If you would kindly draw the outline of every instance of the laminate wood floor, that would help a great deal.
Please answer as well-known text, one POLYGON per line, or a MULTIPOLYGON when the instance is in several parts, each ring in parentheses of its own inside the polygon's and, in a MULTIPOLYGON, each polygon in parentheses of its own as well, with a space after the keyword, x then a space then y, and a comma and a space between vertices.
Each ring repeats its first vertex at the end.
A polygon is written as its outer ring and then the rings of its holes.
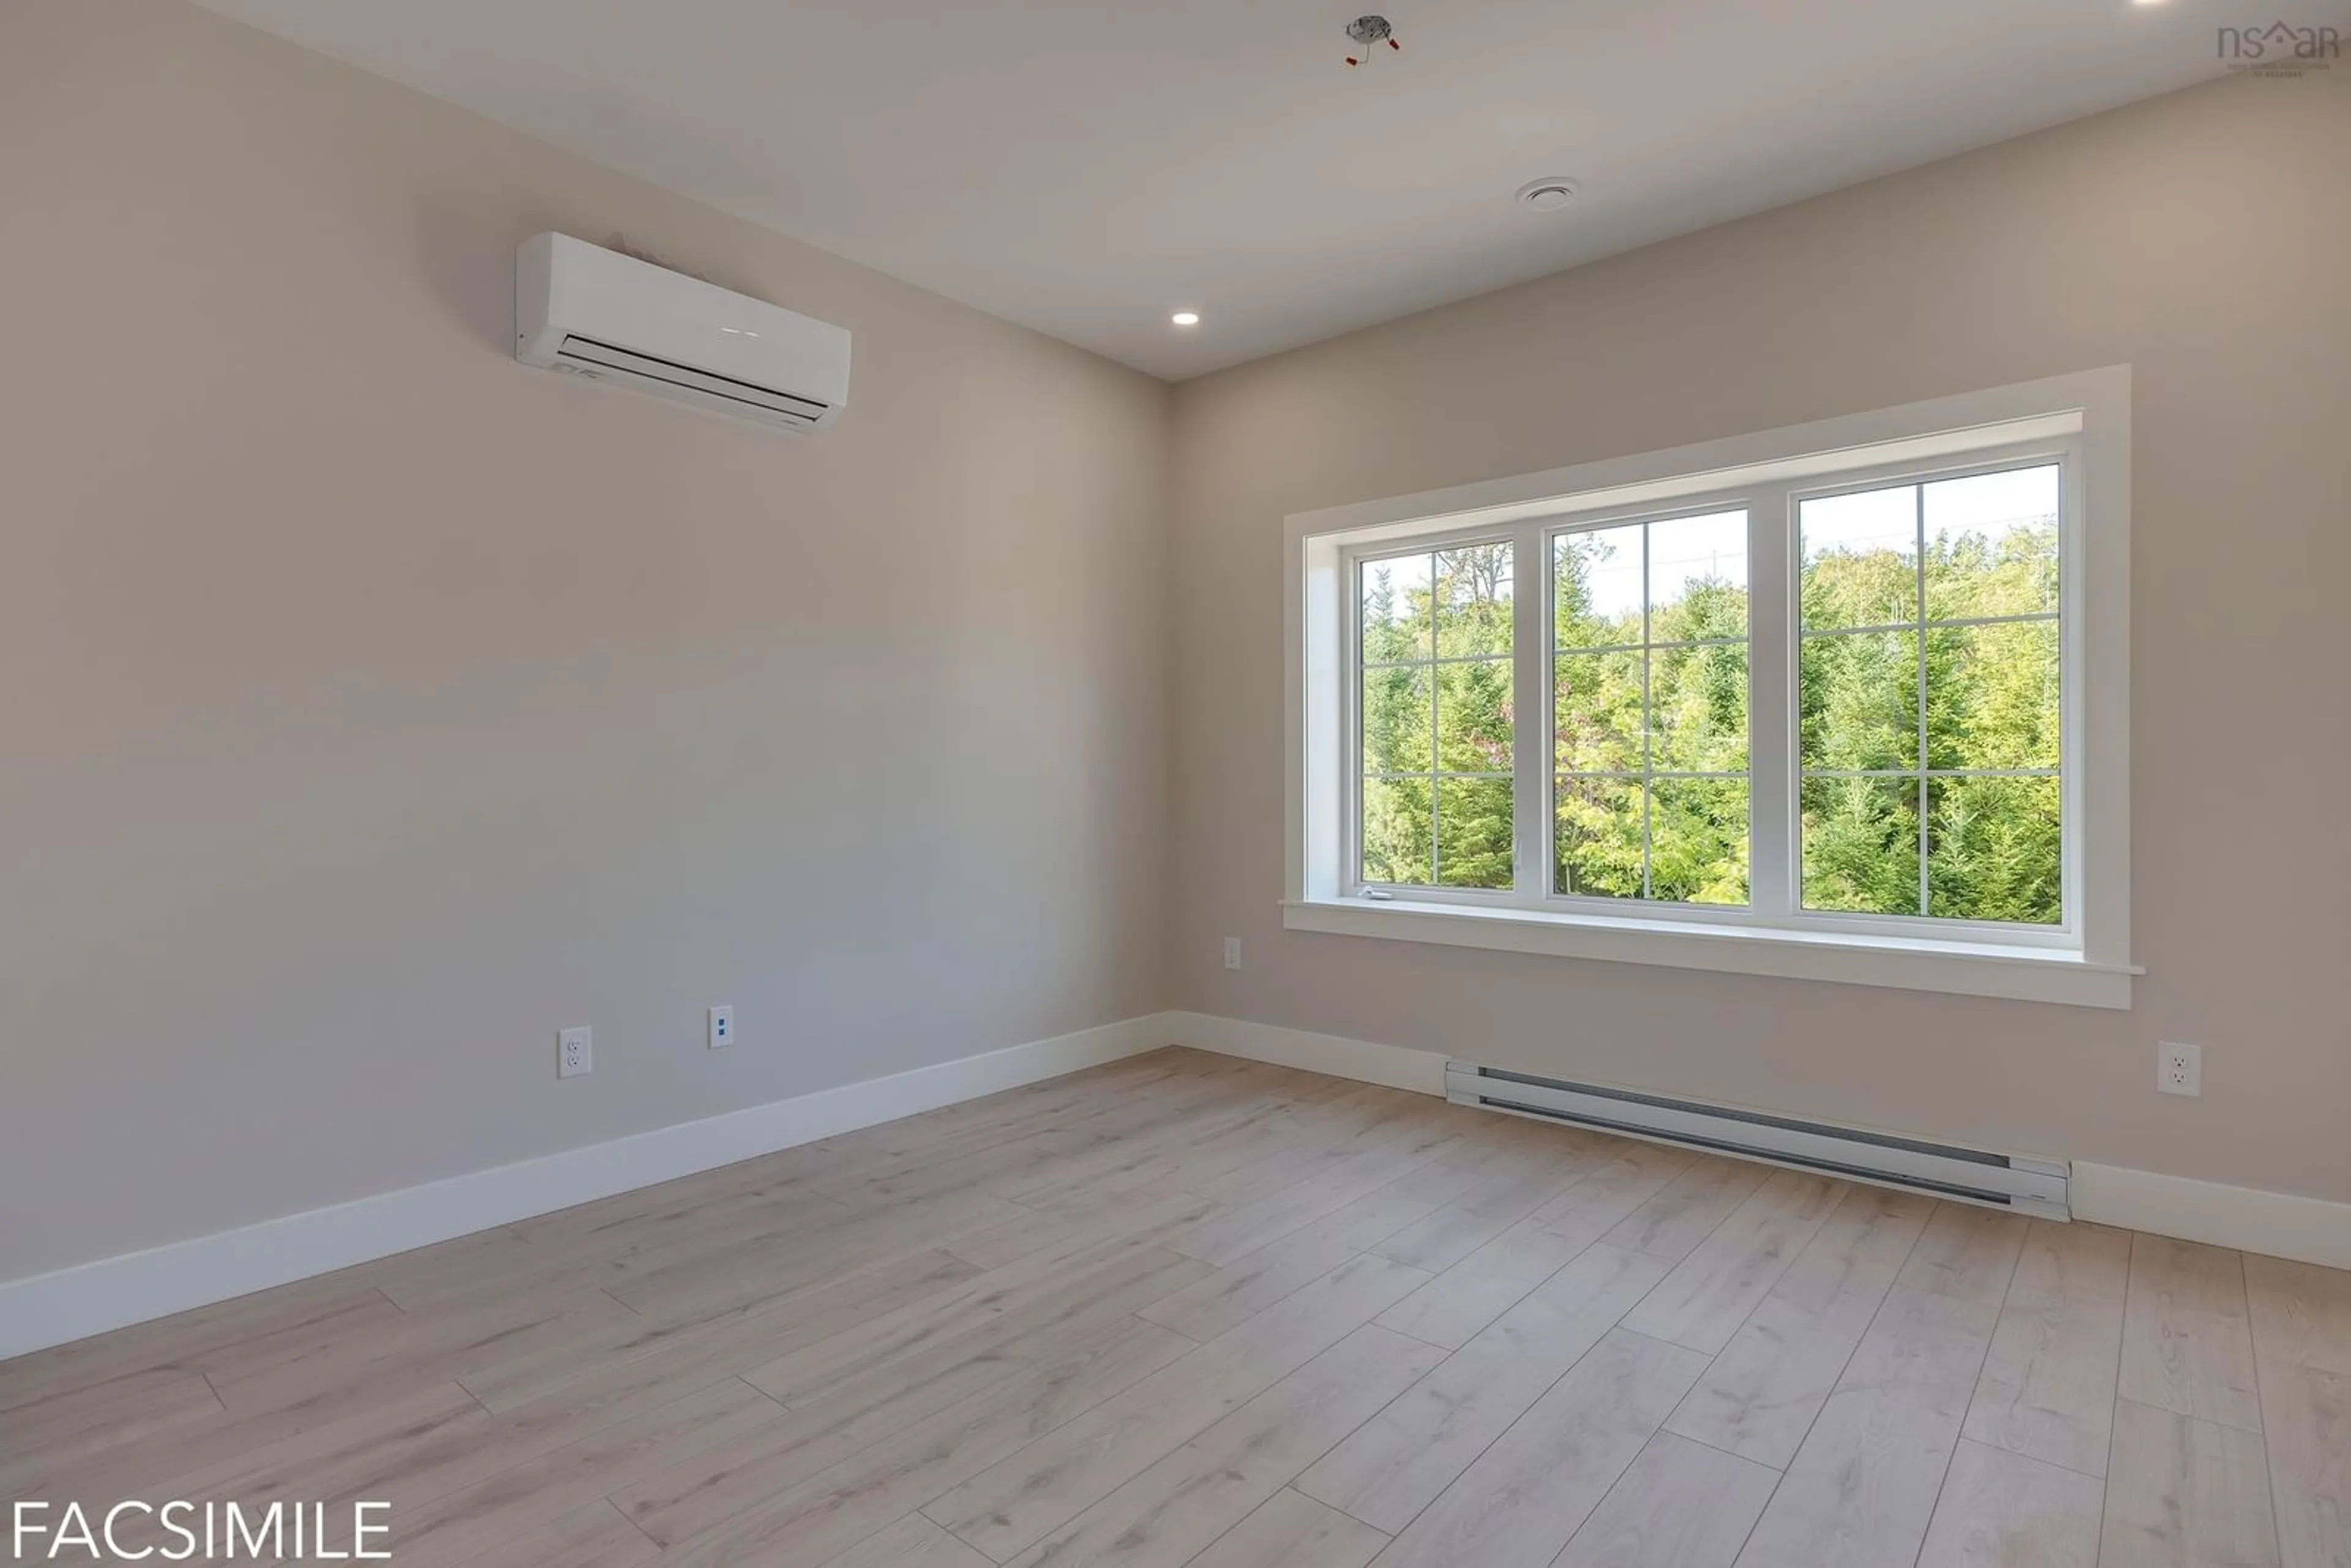
POLYGON ((0 1364, 0 1496, 100 1511, 121 1498, 326 1501, 338 1532, 353 1499, 386 1500, 395 1563, 494 1568, 1800 1568, 1991 1565, 2346 1568, 2351 1564, 2351 1274, 2086 1225, 2058 1225, 1457 1108, 1423 1096, 1171 1049, 0 1364))

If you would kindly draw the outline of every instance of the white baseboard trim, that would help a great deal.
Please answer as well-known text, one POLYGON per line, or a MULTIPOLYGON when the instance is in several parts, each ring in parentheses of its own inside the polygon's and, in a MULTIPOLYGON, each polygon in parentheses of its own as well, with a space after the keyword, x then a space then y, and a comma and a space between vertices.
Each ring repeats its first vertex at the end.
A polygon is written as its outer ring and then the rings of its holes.
MULTIPOLYGON (((2073 1214, 2084 1220, 2332 1267, 2351 1269, 2351 1204, 2220 1184, 2145 1171, 2077 1161, 2071 1165, 2070 1197, 2073 1214)), ((1177 1044, 1374 1083, 1442 1095, 1445 1054, 1204 1014, 1178 1012, 1167 1015, 1177 1044)))
POLYGON ((2077 1218, 2340 1269, 2351 1269, 2351 1204, 2238 1186, 2123 1167, 2075 1161, 2072 1167, 2073 1208, 2077 1218))
POLYGON ((0 1284, 0 1360, 569 1207, 1161 1048, 1175 1041, 1172 1014, 1152 1014, 956 1061, 747 1108, 0 1284))
POLYGON ((1442 1097, 1445 1093, 1444 1071, 1447 1058, 1443 1054, 1200 1013, 1176 1012, 1168 1015, 1178 1045, 1442 1097))

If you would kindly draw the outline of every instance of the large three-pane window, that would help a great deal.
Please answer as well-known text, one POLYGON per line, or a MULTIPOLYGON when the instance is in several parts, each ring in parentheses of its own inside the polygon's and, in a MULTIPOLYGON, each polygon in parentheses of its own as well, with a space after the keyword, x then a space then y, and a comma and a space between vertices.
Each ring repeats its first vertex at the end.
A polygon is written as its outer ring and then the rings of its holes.
POLYGON ((2055 931, 2068 921, 2065 698, 2066 456, 2063 451, 2014 452, 1970 463, 1751 486, 1656 509, 1562 514, 1353 549, 1352 876, 1369 896, 1415 896, 1862 929, 1907 921, 2055 931))

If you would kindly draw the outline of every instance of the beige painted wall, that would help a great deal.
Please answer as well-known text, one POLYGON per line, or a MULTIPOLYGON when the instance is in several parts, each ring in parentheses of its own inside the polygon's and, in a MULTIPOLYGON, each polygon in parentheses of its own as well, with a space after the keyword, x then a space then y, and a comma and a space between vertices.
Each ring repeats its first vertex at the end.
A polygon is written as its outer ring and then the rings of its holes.
POLYGON ((1546 1071, 2252 1186, 2351 1200, 2351 913, 2345 780, 2351 778, 2351 67, 2326 78, 2232 81, 2184 92, 1183 385, 1176 393, 1174 663, 1176 694, 1174 984, 1185 1007, 1546 1071), (2134 926, 2144 977, 2134 1011, 2119 1013, 1441 948, 1282 931, 1281 520, 1287 513, 1649 450, 2121 361, 2135 365, 2134 926), (2206 1045, 2204 1097, 2162 1098, 2152 1088, 2159 1037, 2206 1045), (1221 969, 1218 936, 1246 937, 1247 968, 1221 969))
POLYGON ((453 109, 169 0, 9 0, 0 10, 0 1280, 1157 1009, 1166 709, 1163 632, 1166 388, 1145 378, 575 159, 453 109), (648 246, 676 264, 854 330, 852 404, 836 432, 799 438, 521 368, 507 356, 512 247, 542 228, 648 246), (593 1024, 596 1073, 558 1084, 552 1031, 593 1024), (704 1050, 704 1007, 737 1006, 740 1044, 704 1050))

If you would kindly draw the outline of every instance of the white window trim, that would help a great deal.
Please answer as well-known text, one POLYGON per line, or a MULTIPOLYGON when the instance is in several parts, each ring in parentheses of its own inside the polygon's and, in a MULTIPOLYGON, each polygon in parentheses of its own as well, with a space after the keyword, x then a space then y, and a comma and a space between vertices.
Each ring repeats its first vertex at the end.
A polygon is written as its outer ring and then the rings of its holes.
MULTIPOLYGON (((1287 928, 1531 953, 2122 1009, 2130 1007, 2128 738, 2129 368, 2125 365, 1570 468, 1293 515, 1285 524, 1287 878, 1283 921, 1287 928), (1734 910, 1418 888, 1368 899, 1353 878, 1353 559, 1425 539, 1517 537, 1519 581, 1549 583, 1548 554, 1526 551, 1561 524, 1676 514, 1726 500, 1785 510, 1792 496, 1922 471, 2020 462, 2035 454, 2062 455, 2064 465, 2063 633, 2066 909, 2061 928, 1961 925, 1923 918, 1843 917, 1763 908, 1734 910)), ((1792 737, 1767 719, 1750 737, 1758 858, 1788 855, 1793 833, 1764 830, 1765 811, 1788 812, 1792 737)), ((1750 673, 1757 717, 1792 713, 1792 639, 1783 650, 1759 642, 1750 673)), ((1750 542, 1750 592, 1758 624, 1785 623, 1793 581, 1750 542)), ((1520 746, 1518 798, 1522 819, 1548 811, 1548 758, 1538 746, 1520 746)), ((1546 824, 1520 821, 1520 887, 1549 887, 1546 824)), ((1548 693, 1548 657, 1540 640, 1516 638, 1517 690, 1548 693)), ((1529 605, 1527 624, 1546 624, 1547 606, 1529 605)), ((1772 527, 1750 516, 1751 541, 1772 527)))

